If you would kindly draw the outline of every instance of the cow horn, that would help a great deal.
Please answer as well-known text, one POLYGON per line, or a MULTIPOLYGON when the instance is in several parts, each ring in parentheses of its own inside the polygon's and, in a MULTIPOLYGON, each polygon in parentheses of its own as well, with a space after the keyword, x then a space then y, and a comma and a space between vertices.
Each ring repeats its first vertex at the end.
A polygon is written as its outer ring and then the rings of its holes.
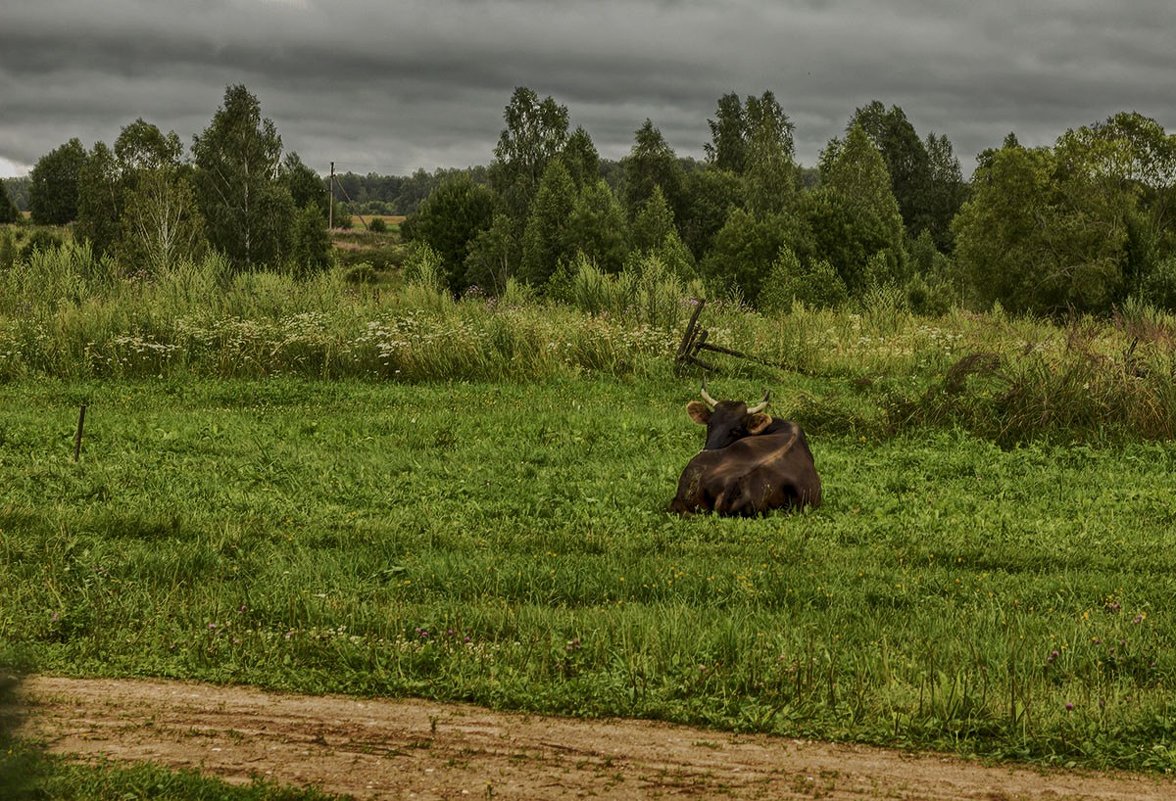
POLYGON ((712 412, 714 410, 718 402, 708 394, 705 384, 705 380, 703 380, 701 388, 701 396, 703 400, 712 412))
POLYGON ((759 403, 754 406, 747 409, 747 414, 756 414, 762 412, 768 405, 770 398, 770 391, 766 390, 763 398, 760 403, 759 403))

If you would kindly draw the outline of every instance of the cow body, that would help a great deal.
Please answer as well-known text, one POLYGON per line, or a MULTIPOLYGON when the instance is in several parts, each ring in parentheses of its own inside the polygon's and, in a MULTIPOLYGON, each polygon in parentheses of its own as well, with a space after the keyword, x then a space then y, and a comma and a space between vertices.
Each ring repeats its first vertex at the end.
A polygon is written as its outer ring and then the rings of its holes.
POLYGON ((796 423, 762 414, 768 398, 750 410, 743 403, 734 401, 714 402, 703 390, 707 405, 691 402, 687 410, 694 421, 708 426, 706 447, 687 464, 679 480, 677 493, 668 510, 682 515, 700 512, 712 512, 725 516, 755 516, 779 509, 787 510, 819 506, 822 498, 820 478, 804 433, 796 423))

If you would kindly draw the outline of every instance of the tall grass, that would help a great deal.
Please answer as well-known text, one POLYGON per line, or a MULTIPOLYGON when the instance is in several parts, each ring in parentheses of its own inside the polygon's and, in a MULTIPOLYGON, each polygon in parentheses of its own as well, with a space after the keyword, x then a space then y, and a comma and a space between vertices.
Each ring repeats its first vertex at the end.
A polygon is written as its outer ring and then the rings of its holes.
MULTIPOLYGON (((123 278, 82 244, 37 253, 0 274, 0 381, 34 376, 138 378, 191 374, 214 377, 300 376, 404 381, 505 379, 539 380, 580 375, 666 375, 698 287, 686 287, 653 255, 609 276, 582 258, 555 290, 564 302, 539 301, 527 288, 511 280, 501 297, 454 297, 444 289, 440 264, 414 253, 397 291, 346 281, 338 271, 303 279, 272 273, 235 274, 215 255, 195 264, 177 264, 152 281, 123 278)), ((1038 438, 1111 441, 1136 436, 1160 440, 1176 433, 1176 319, 1138 302, 1128 302, 1111 321, 1080 318, 1065 324, 956 310, 933 319, 912 314, 897 293, 878 288, 853 309, 809 309, 797 303, 790 313, 760 315, 728 301, 710 300, 702 319, 711 343, 753 355, 755 362, 713 356, 723 373, 774 384, 797 372, 816 383, 779 410, 826 431, 884 436, 922 426, 960 427, 1008 445, 1038 438)))
POLYGON ((189 372, 220 377, 294 374, 326 378, 354 377, 438 380, 461 378, 544 378, 598 370, 616 375, 658 369, 675 344, 669 325, 630 324, 631 317, 611 318, 533 302, 516 284, 499 299, 454 300, 427 269, 396 293, 348 283, 336 272, 305 279, 265 272, 232 276, 223 261, 214 256, 196 264, 180 264, 150 281, 123 279, 105 272, 86 247, 72 247, 49 251, 0 275, 0 380, 36 376, 117 378, 166 376, 189 372))
POLYGON ((656 254, 647 254, 628 266, 618 275, 607 274, 594 265, 581 253, 574 264, 568 285, 561 294, 576 308, 593 315, 605 315, 663 329, 675 329, 684 324, 692 308, 692 295, 701 295, 701 287, 689 287, 676 276, 656 254))

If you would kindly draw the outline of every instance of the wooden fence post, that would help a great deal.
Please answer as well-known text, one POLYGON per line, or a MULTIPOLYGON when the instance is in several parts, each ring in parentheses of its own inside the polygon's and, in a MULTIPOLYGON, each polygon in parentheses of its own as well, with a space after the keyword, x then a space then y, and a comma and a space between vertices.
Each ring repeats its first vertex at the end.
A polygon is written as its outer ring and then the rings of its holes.
POLYGON ((73 460, 75 463, 79 461, 83 435, 84 424, 87 404, 83 402, 80 408, 77 426, 74 443, 73 460))

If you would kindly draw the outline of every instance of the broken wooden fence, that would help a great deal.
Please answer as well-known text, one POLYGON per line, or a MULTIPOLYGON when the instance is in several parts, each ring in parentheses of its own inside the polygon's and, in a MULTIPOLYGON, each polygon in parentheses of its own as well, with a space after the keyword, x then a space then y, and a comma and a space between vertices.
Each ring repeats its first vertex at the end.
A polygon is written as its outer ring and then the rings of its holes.
POLYGON ((697 355, 704 350, 709 352, 732 356, 779 369, 788 369, 786 365, 762 359, 736 350, 707 342, 709 332, 699 326, 699 319, 705 304, 705 299, 697 299, 675 357, 677 371, 682 374, 691 364, 700 367, 706 371, 715 372, 719 368, 700 359, 697 355))

